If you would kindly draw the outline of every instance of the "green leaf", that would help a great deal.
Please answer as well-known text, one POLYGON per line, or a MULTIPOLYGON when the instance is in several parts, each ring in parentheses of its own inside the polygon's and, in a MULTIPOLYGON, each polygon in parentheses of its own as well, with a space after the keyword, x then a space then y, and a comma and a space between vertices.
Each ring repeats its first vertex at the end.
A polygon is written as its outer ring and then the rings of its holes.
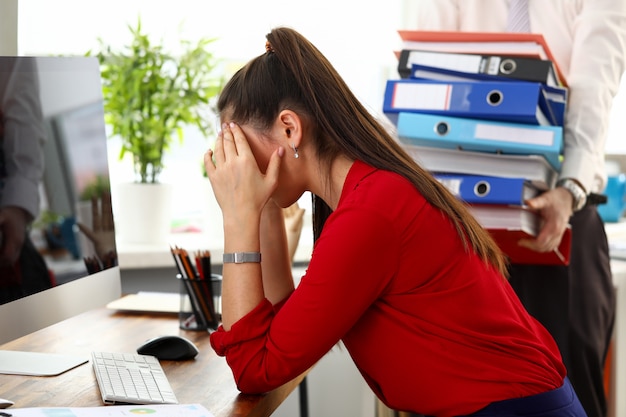
MULTIPOLYGON (((162 43, 153 43, 143 31, 139 17, 135 26, 128 26, 131 37, 131 43, 116 52, 99 38, 100 51, 95 54, 100 61, 106 123, 112 127, 111 132, 122 139, 121 159, 128 153, 132 155, 134 168, 140 182, 158 182, 158 177, 163 168, 163 155, 168 151, 173 140, 183 141, 184 126, 197 126, 205 137, 214 133, 212 121, 215 117, 207 116, 213 113, 212 101, 219 93, 224 83, 224 77, 216 74, 220 63, 208 49, 216 39, 203 38, 194 43, 186 40, 180 40, 182 54, 176 57, 165 52, 162 43)), ((88 51, 88 56, 94 52, 88 51)))

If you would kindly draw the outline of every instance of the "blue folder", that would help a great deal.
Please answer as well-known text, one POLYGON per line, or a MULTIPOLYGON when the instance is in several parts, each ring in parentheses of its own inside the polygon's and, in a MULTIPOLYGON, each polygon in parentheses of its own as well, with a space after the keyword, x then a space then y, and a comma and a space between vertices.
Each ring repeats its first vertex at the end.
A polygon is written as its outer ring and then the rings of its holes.
POLYGON ((397 132, 400 142, 411 145, 424 146, 508 154, 529 155, 541 155, 559 172, 561 165, 561 156, 563 144, 562 127, 556 126, 541 126, 516 123, 500 122, 492 120, 471 119, 419 113, 399 112, 397 123, 397 132))
MULTIPOLYGON (((418 64, 412 64, 410 78, 440 81, 452 81, 475 82, 479 81, 512 82, 518 82, 523 81, 513 78, 508 78, 496 75, 480 73, 471 73, 436 67, 418 64)), ((539 101, 539 105, 548 118, 552 117, 550 121, 552 125, 559 126, 563 126, 564 116, 568 93, 568 88, 559 86, 551 86, 542 83, 541 87, 543 96, 539 101)))
POLYGON ((542 190, 532 185, 531 182, 523 178, 511 178, 487 176, 446 173, 432 173, 438 181, 439 181, 458 198, 470 204, 479 204, 512 205, 520 206, 524 205, 526 200, 537 196, 542 190))
POLYGON ((568 95, 568 89, 563 87, 544 86, 543 88, 546 99, 550 106, 551 111, 555 118, 555 125, 560 126, 564 126, 564 121, 567 103, 568 95))
POLYGON ((442 81, 419 79, 387 80, 383 106, 383 111, 392 122, 397 124, 398 112, 410 112, 432 114, 479 119, 496 120, 546 126, 553 125, 555 118, 552 114, 545 114, 550 111, 548 106, 542 104, 545 100, 542 88, 542 84, 529 82, 457 81, 442 81))

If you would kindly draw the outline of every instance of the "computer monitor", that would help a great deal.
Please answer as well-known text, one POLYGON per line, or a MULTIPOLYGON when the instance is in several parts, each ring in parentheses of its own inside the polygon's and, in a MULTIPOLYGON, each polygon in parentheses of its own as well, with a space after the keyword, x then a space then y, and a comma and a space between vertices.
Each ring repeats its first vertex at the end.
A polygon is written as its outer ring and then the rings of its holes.
POLYGON ((50 220, 39 220, 31 235, 36 247, 43 255, 51 275, 52 287, 0 305, 0 343, 6 342, 85 311, 105 305, 121 295, 120 271, 116 263, 106 265, 96 272, 88 271, 85 259, 94 257, 94 246, 77 227, 78 222, 91 226, 91 201, 81 199, 96 184, 99 193, 110 193, 106 138, 99 64, 96 57, 0 57, 0 72, 10 67, 17 71, 12 77, 19 77, 20 68, 30 76, 36 73, 34 80, 39 90, 38 95, 46 140, 43 149, 45 166, 44 177, 40 188, 41 208, 50 220), (53 234, 61 228, 65 226, 64 234, 58 235, 53 234))

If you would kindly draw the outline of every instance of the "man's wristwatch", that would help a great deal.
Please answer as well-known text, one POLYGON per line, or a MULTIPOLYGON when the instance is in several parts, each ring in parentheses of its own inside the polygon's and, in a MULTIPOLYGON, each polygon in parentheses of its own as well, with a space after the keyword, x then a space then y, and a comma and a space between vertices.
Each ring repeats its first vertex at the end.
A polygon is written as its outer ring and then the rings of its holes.
POLYGON ((572 195, 573 199, 573 203, 572 207, 574 213, 582 209, 585 205, 587 201, 587 195, 583 187, 579 183, 574 180, 569 178, 558 180, 555 186, 564 188, 572 195))

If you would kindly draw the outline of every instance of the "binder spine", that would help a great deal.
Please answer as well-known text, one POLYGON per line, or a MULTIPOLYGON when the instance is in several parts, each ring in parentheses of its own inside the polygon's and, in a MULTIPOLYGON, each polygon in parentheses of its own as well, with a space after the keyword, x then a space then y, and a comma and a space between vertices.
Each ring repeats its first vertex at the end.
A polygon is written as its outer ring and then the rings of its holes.
POLYGON ((397 133, 400 141, 407 144, 485 152, 524 155, 541 155, 558 171, 561 165, 560 155, 562 150, 562 128, 551 126, 534 126, 522 124, 464 118, 459 118, 407 112, 399 112, 397 123, 397 133))
POLYGON ((539 193, 539 189, 532 186, 529 182, 522 178, 510 178, 481 176, 457 174, 433 173, 434 177, 448 189, 453 195, 469 204, 515 205, 520 206, 524 204, 527 199, 537 196, 539 193))
POLYGON ((388 115, 400 112, 422 113, 489 120, 496 120, 537 125, 551 125, 552 121, 546 115, 540 106, 541 84, 524 82, 489 82, 453 81, 445 82, 430 80, 404 79, 406 80, 388 80, 386 86, 383 107, 383 112, 388 115))
POLYGON ((446 52, 439 52, 403 49, 400 53, 398 68, 398 72, 402 78, 409 78, 415 66, 429 69, 435 72, 440 71, 463 76, 472 76, 481 78, 504 79, 543 83, 548 85, 559 86, 552 61, 547 60, 501 55, 486 55, 446 52))

